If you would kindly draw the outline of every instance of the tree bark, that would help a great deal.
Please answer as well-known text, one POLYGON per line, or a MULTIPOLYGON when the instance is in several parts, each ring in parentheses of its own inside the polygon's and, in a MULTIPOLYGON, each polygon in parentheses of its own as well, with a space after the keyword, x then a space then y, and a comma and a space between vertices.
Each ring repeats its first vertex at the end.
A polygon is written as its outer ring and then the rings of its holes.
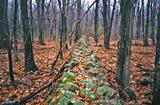
POLYGON ((96 44, 97 46, 98 40, 98 35, 99 37, 97 30, 98 32, 98 9, 99 5, 98 7, 99 4, 99 0, 96 0, 96 5, 95 12, 95 16, 94 20, 95 24, 94 23, 95 36, 94 36, 96 44))
POLYGON ((14 60, 15 62, 19 61, 18 52, 18 44, 17 31, 17 21, 18 11, 17 13, 18 8, 18 4, 17 0, 15 0, 14 3, 14 13, 13 26, 14 42, 14 51, 15 55, 14 56, 14 60))
POLYGON ((131 72, 130 67, 131 48, 131 37, 129 33, 129 29, 130 15, 132 7, 132 0, 121 0, 120 5, 121 16, 120 29, 120 39, 118 43, 118 53, 117 70, 117 77, 119 86, 120 90, 119 88, 120 97, 124 99, 125 98, 127 97, 123 94, 124 92, 128 93, 129 97, 129 98, 133 98, 130 95, 131 91, 130 90, 130 76, 131 72))
POLYGON ((104 37, 104 47, 107 48, 108 48, 108 43, 107 39, 109 39, 107 35, 108 30, 108 26, 107 21, 108 23, 107 19, 108 21, 107 14, 107 1, 105 0, 103 0, 103 21, 104 33, 103 31, 104 37))
POLYGON ((136 14, 137 14, 136 17, 137 17, 136 26, 137 27, 136 30, 136 35, 137 33, 136 37, 137 41, 140 37, 141 27, 141 12, 140 5, 140 1, 138 1, 136 14))
POLYGON ((155 30, 156 26, 155 28, 156 24, 155 26, 156 20, 155 22, 156 18, 156 8, 157 0, 152 0, 151 3, 152 3, 151 8, 151 20, 152 30, 151 31, 152 35, 151 33, 152 44, 155 45, 155 30))
MULTIPOLYGON (((81 33, 80 32, 80 23, 79 23, 77 24, 76 24, 75 37, 75 44, 79 38, 81 33)), ((77 20, 79 20, 81 16, 81 0, 77 0, 77 20)))
POLYGON ((145 35, 145 20, 144 7, 144 0, 141 0, 142 3, 141 4, 142 16, 142 31, 143 43, 146 41, 144 41, 145 37, 144 39, 145 35))
POLYGON ((156 46, 156 50, 155 65, 155 70, 154 81, 153 94, 152 105, 160 105, 160 0, 159 2, 158 5, 159 3, 158 16, 158 27, 156 36, 157 40, 156 46))
POLYGON ((149 27, 149 21, 150 7, 150 0, 148 0, 147 5, 147 11, 146 24, 146 28, 145 32, 144 36, 145 34, 144 39, 144 46, 148 46, 148 41, 149 27))
POLYGON ((44 45, 43 35, 43 31, 42 24, 43 26, 42 22, 42 18, 44 18, 40 16, 42 16, 41 13, 41 1, 43 0, 36 0, 37 6, 37 17, 38 23, 39 37, 39 44, 44 45))
POLYGON ((107 37, 106 41, 107 39, 107 44, 106 48, 109 49, 110 47, 110 39, 112 27, 114 15, 116 4, 116 0, 114 0, 114 2, 111 16, 110 24, 109 29, 107 33, 107 37))
POLYGON ((33 50, 31 38, 29 23, 28 12, 28 8, 27 1, 29 0, 21 0, 21 12, 22 24, 23 28, 24 40, 25 41, 24 44, 24 48, 25 54, 24 52, 25 58, 25 71, 27 72, 32 71, 36 71, 37 69, 36 65, 34 61, 33 50))
POLYGON ((30 22, 31 30, 32 42, 34 42, 34 33, 33 20, 33 15, 32 4, 32 0, 30 0, 30 22))
POLYGON ((4 35, 3 27, 3 23, 4 15, 3 16, 4 12, 4 4, 5 0, 0 0, 0 13, 2 13, 0 16, 0 48, 2 49, 6 47, 5 44, 6 46, 6 41, 4 35))

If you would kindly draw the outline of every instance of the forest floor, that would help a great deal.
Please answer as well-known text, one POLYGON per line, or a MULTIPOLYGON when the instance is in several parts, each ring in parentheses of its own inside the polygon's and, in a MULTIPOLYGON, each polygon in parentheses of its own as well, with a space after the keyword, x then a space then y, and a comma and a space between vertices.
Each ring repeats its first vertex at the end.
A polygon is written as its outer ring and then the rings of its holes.
MULTIPOLYGON (((136 94, 137 98, 135 101, 126 100, 126 105, 146 105, 150 104, 151 99, 151 95, 149 95, 152 90, 151 88, 152 86, 153 80, 153 75, 155 56, 155 47, 151 45, 152 44, 150 40, 149 42, 150 42, 150 46, 146 47, 143 47, 142 40, 133 40, 132 43, 132 48, 131 67, 131 73, 132 71, 131 78, 131 87, 135 94, 136 94)), ((117 40, 113 38, 111 40, 111 46, 109 50, 108 50, 103 47, 102 47, 104 39, 102 35, 99 39, 99 42, 97 47, 96 45, 93 38, 91 37, 89 38, 89 42, 92 49, 95 53, 101 62, 101 63, 105 69, 106 70, 105 73, 107 76, 107 81, 116 89, 118 89, 118 86, 116 80, 116 70, 117 52, 117 40)))
MULTIPOLYGON (((5 50, 0 50, 0 104, 5 101, 8 100, 15 99, 19 100, 21 99, 30 93, 34 91, 44 84, 47 81, 51 78, 58 73, 59 68, 64 64, 70 55, 72 51, 72 46, 68 47, 70 48, 64 52, 64 54, 63 58, 59 60, 52 76, 51 74, 50 76, 52 65, 56 58, 58 50, 59 50, 59 42, 55 40, 49 41, 46 37, 45 44, 46 45, 39 45, 39 43, 38 42, 34 42, 33 45, 34 56, 36 64, 38 68, 39 69, 35 72, 25 73, 24 70, 24 54, 22 48, 23 50, 23 44, 19 44, 18 47, 19 47, 19 51, 18 56, 19 54, 19 61, 13 63, 13 67, 15 79, 15 82, 16 80, 18 85, 17 87, 11 86, 8 71, 9 71, 8 66, 8 60, 7 51, 5 50)), ((37 104, 42 102, 45 96, 43 94, 47 91, 43 91, 42 93, 37 95, 32 102, 33 105, 37 104)), ((12 57, 14 61, 14 52, 12 52, 12 57)))
MULTIPOLYGON (((27 73, 29 74, 24 73, 24 58, 23 51, 20 51, 19 54, 20 61, 14 64, 15 80, 18 81, 18 87, 16 87, 10 86, 9 78, 8 73, 8 65, 7 52, 3 50, 0 51, 0 104, 5 101, 5 100, 14 98, 18 99, 18 100, 32 92, 36 89, 38 88, 50 78, 52 78, 49 74, 57 52, 59 47, 58 41, 53 40, 49 42, 48 40, 45 41, 46 45, 43 46, 36 43, 33 44, 34 48, 34 54, 36 65, 40 69, 33 73, 27 73)), ((150 80, 152 82, 153 75, 152 75, 154 67, 155 48, 153 46, 145 47, 142 46, 142 41, 133 40, 133 44, 132 49, 131 68, 132 72, 131 77, 131 86, 137 97, 137 100, 133 101, 128 100, 126 101, 126 105, 146 105, 150 102, 151 98, 148 94, 151 90, 150 80), (136 43, 139 45, 135 46, 135 44, 136 43)), ((93 50, 101 64, 105 69, 105 73, 107 81, 111 84, 116 91, 118 86, 116 80, 116 71, 117 49, 117 40, 113 38, 111 40, 111 49, 109 50, 103 48, 103 37, 101 36, 99 40, 98 46, 96 46, 93 38, 89 36, 89 44, 92 50, 93 50)), ((71 45, 70 47, 64 54, 64 58, 60 60, 55 70, 55 74, 57 73, 59 68, 63 65, 70 56, 71 52, 72 52, 73 48, 71 45)), ((43 91, 36 97, 35 97, 31 104, 37 104, 42 102, 44 98, 44 93, 47 91, 43 91)), ((79 65, 79 69, 83 67, 83 65, 79 65)), ((21 45, 19 45, 19 48, 22 49, 21 45)), ((85 57, 84 60, 81 61, 86 61, 85 57)))

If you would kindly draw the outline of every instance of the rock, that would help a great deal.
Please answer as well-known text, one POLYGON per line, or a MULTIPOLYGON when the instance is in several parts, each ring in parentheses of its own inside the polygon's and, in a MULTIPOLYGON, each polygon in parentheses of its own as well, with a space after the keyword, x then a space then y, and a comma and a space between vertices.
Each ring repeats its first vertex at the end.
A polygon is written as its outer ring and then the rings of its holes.
POLYGON ((86 70, 92 70, 94 68, 95 64, 93 62, 89 61, 88 61, 85 67, 86 70))
POLYGON ((64 89, 67 90, 72 91, 70 92, 75 92, 76 90, 80 90, 80 88, 76 85, 70 82, 68 82, 68 83, 64 85, 64 89))
POLYGON ((64 73, 63 77, 64 75, 64 77, 62 81, 63 84, 64 82, 64 84, 68 82, 71 82, 76 81, 75 78, 75 76, 71 73, 64 73))
POLYGON ((120 100, 112 99, 110 100, 106 100, 104 101, 104 105, 123 105, 120 100))
POLYGON ((98 87, 96 91, 97 94, 104 96, 104 95, 109 98, 110 97, 112 97, 115 93, 115 92, 111 87, 105 86, 101 86, 103 87, 98 87))
POLYGON ((4 105, 20 105, 17 100, 11 99, 12 100, 8 100, 1 104, 4 105))
POLYGON ((83 89, 81 90, 82 94, 83 94, 88 97, 92 100, 96 100, 96 95, 87 88, 85 89, 83 89))
POLYGON ((91 90, 92 89, 96 86, 93 81, 92 79, 85 79, 87 80, 83 80, 84 85, 85 83, 85 88, 87 88, 91 90))

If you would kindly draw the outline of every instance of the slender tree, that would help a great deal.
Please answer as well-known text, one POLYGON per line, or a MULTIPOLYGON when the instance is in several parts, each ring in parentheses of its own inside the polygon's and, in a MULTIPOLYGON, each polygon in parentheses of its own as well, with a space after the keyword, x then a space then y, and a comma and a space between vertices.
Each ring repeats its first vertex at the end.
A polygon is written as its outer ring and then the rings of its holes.
POLYGON ((95 17, 94 22, 95 22, 94 26, 95 32, 95 37, 94 35, 96 44, 97 46, 98 41, 98 31, 97 33, 98 29, 98 10, 99 0, 96 0, 95 14, 95 17))
POLYGON ((25 54, 24 52, 25 58, 25 70, 26 72, 33 71, 37 70, 37 68, 34 61, 33 51, 31 37, 30 29, 29 24, 28 12, 28 8, 27 1, 29 0, 21 0, 21 12, 22 24, 23 28, 24 40, 24 48, 25 54))
POLYGON ((17 21, 18 11, 17 13, 18 8, 18 4, 17 0, 15 0, 14 3, 14 12, 13 23, 13 27, 14 41, 14 53, 15 51, 14 60, 15 62, 19 61, 18 52, 18 42, 17 38, 18 40, 17 35, 17 21))
POLYGON ((155 26, 156 20, 155 22, 156 18, 156 8, 157 0, 152 0, 151 3, 151 22, 152 28, 151 33, 151 37, 153 45, 155 45, 155 28, 156 24, 155 26))
POLYGON ((45 27, 45 15, 44 17, 45 11, 45 0, 41 0, 41 22, 42 28, 41 26, 42 30, 42 39, 44 45, 44 41, 45 27))
POLYGON ((31 30, 32 42, 34 41, 34 32, 33 19, 33 15, 32 4, 32 0, 30 0, 29 5, 30 3, 30 22, 31 30))
POLYGON ((8 18, 8 13, 7 15, 8 11, 8 0, 5 0, 5 5, 4 9, 5 7, 4 11, 5 9, 4 13, 5 17, 4 15, 4 27, 3 25, 4 29, 3 27, 4 31, 4 34, 6 38, 7 42, 8 57, 9 65, 9 76, 12 84, 14 81, 14 75, 12 61, 12 57, 11 48, 10 37, 9 39, 10 35, 9 29, 8 18))
POLYGON ((116 0, 114 0, 114 2, 111 16, 109 29, 107 33, 107 37, 106 41, 107 39, 107 44, 106 48, 109 49, 110 47, 110 39, 112 27, 114 15, 116 6, 116 0))
POLYGON ((0 13, 1 11, 0 20, 0 40, 3 42, 0 42, 1 43, 0 46, 1 44, 0 48, 6 48, 8 52, 8 56, 9 68, 9 75, 11 82, 14 82, 14 77, 12 63, 12 59, 11 46, 9 38, 10 32, 9 34, 8 21, 8 14, 7 16, 8 10, 8 0, 0 0, 0 13))
POLYGON ((117 70, 117 77, 120 90, 119 88, 120 97, 123 98, 127 97, 125 95, 124 97, 124 92, 129 94, 129 98, 133 98, 131 93, 132 93, 130 89, 130 76, 131 72, 130 67, 131 48, 131 37, 129 33, 129 29, 130 15, 132 7, 132 0, 121 0, 120 3, 120 11, 121 15, 120 28, 120 39, 118 43, 118 53, 117 70))
MULTIPOLYGON (((76 24, 75 37, 75 41, 76 43, 79 38, 81 33, 80 32, 80 23, 76 24)), ((81 14, 81 0, 77 0, 77 20, 79 21, 81 14)))
MULTIPOLYGON (((1 15, 0 16, 0 48, 4 48, 4 44, 5 46, 4 42, 4 38, 3 25, 3 15, 1 15)), ((2 13, 3 14, 4 10, 4 0, 1 0, 0 3, 0 13, 2 13)))
POLYGON ((131 14, 130 15, 132 19, 131 18, 130 25, 130 31, 131 37, 133 40, 134 36, 134 29, 135 17, 135 13, 137 2, 137 0, 133 0, 132 3, 133 6, 131 10, 131 14))
POLYGON ((141 15, 142 17, 141 12, 140 6, 140 2, 139 0, 137 4, 136 17, 137 18, 136 25, 136 35, 137 33, 136 39, 139 39, 140 38, 141 26, 141 15))
POLYGON ((145 40, 144 42, 145 37, 144 39, 145 35, 145 20, 144 7, 144 0, 141 0, 141 6, 142 18, 142 31, 143 41, 144 44, 145 40))
POLYGON ((144 46, 148 46, 148 41, 149 27, 149 18, 150 14, 149 16, 150 12, 150 4, 151 0, 148 0, 147 5, 147 11, 146 24, 146 28, 144 36, 144 46))
POLYGON ((37 17, 38 23, 39 37, 39 44, 44 45, 43 31, 42 27, 43 29, 43 27, 42 24, 43 26, 42 22, 42 18, 43 18, 41 14, 42 13, 41 10, 42 6, 41 5, 42 0, 36 0, 37 6, 37 17))
POLYGON ((107 40, 109 39, 107 35, 108 30, 108 26, 107 21, 108 23, 107 18, 108 20, 107 15, 107 0, 103 0, 103 21, 104 33, 103 31, 104 37, 104 47, 107 48, 108 48, 108 41, 107 40))
POLYGON ((157 41, 156 46, 156 50, 155 65, 155 71, 154 80, 153 95, 152 105, 160 105, 160 1, 157 2, 159 2, 158 5, 159 3, 158 16, 158 27, 156 37, 157 41))

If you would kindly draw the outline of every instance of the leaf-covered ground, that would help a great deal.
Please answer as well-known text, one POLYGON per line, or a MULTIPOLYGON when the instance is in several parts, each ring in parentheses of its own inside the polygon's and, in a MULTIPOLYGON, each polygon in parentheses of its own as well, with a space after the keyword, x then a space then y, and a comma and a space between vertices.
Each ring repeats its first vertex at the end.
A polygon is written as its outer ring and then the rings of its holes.
MULTIPOLYGON (((65 51, 63 58, 58 62, 57 66, 54 71, 54 74, 50 76, 50 73, 51 67, 53 63, 56 58, 59 47, 59 42, 55 40, 50 41, 46 40, 45 39, 45 44, 47 45, 39 45, 37 41, 33 44, 34 48, 34 54, 36 65, 40 69, 33 73, 34 72, 31 72, 26 74, 24 71, 24 54, 22 49, 23 49, 22 44, 20 44, 18 45, 19 49, 19 53, 18 53, 20 61, 19 60, 16 64, 15 61, 13 64, 14 67, 13 68, 15 76, 15 81, 17 81, 17 87, 15 87, 11 86, 9 78, 8 69, 8 60, 7 51, 5 50, 0 50, 0 104, 5 101, 9 99, 16 99, 20 100, 21 99, 30 93, 34 91, 39 88, 43 84, 51 78, 55 78, 54 77, 58 72, 59 68, 64 64, 70 55, 70 52, 71 54, 73 48, 71 48, 71 45, 67 51, 65 51)), ((30 104, 34 105, 42 102, 44 99, 46 91, 43 91, 35 97, 34 98, 34 99, 30 104)), ((14 56, 14 53, 13 51, 12 53, 13 54, 12 56, 14 56)), ((13 61, 14 59, 14 57, 13 57, 13 61)))
POLYGON ((65 69, 63 76, 60 79, 58 87, 54 93, 53 95, 53 99, 52 97, 50 103, 52 105, 100 105, 122 105, 122 104, 118 97, 117 93, 107 81, 103 71, 104 71, 101 65, 97 59, 96 56, 90 48, 88 44, 85 36, 83 36, 79 41, 76 46, 75 50, 72 55, 68 63, 64 65, 65 69))
MULTIPOLYGON (((24 59, 23 50, 19 50, 19 54, 20 62, 14 63, 14 67, 15 79, 18 85, 17 87, 10 86, 10 83, 8 73, 8 67, 7 52, 4 50, 0 50, 0 104, 5 100, 14 98, 19 100, 23 97, 27 95, 37 89, 48 80, 53 79, 65 62, 68 61, 65 65, 65 71, 63 75, 56 83, 60 84, 52 96, 53 96, 49 102, 54 103, 61 105, 61 102, 66 102, 71 104, 72 103, 78 105, 88 104, 92 105, 97 104, 97 105, 105 103, 110 103, 108 104, 115 103, 120 104, 118 100, 118 86, 116 80, 116 72, 117 50, 117 39, 111 39, 111 49, 109 50, 103 48, 103 38, 104 37, 100 36, 98 46, 96 46, 93 38, 89 36, 89 44, 90 45, 86 44, 86 40, 81 41, 75 46, 79 46, 75 50, 71 47, 64 53, 64 57, 59 62, 55 70, 53 75, 49 76, 52 64, 54 61, 59 47, 59 42, 55 40, 51 41, 46 40, 46 45, 42 46, 37 43, 33 43, 34 49, 34 53, 36 65, 38 66, 39 70, 33 73, 27 73, 29 74, 24 73, 24 59), (74 50, 73 54, 70 57, 70 53, 74 50), (104 101, 105 98, 108 101, 104 101)), ((155 54, 155 48, 151 46, 147 47, 142 47, 142 41, 133 40, 133 44, 132 49, 131 68, 132 72, 131 79, 131 86, 137 97, 137 100, 133 101, 127 100, 124 105, 147 105, 151 99, 150 95, 153 75, 154 64, 155 54), (135 46, 136 43, 139 46, 135 46)), ((43 91, 35 97, 33 99, 28 105, 33 105, 42 103, 43 104, 47 104, 48 102, 43 103, 46 96, 47 90, 43 91)), ((18 49, 23 49, 21 43, 18 49)))
MULTIPOLYGON (((151 93, 152 89, 151 89, 153 81, 152 79, 153 79, 154 62, 155 58, 155 47, 153 46, 151 46, 151 40, 150 42, 150 46, 148 47, 143 47, 142 44, 142 40, 136 41, 138 40, 133 40, 132 42, 133 44, 132 48, 131 67, 132 74, 131 75, 131 85, 132 89, 135 93, 137 97, 137 100, 133 101, 127 100, 125 104, 128 105, 147 105, 150 103, 151 99, 151 95, 148 95, 151 93)), ((89 38, 89 42, 92 49, 94 51, 104 68, 106 68, 105 71, 107 81, 108 81, 116 90, 118 86, 116 80, 116 70, 117 52, 117 40, 112 38, 111 41, 111 48, 112 49, 108 50, 103 47, 102 48, 103 42, 103 36, 100 36, 98 46, 95 46, 95 43, 93 38, 91 37, 89 38)))

